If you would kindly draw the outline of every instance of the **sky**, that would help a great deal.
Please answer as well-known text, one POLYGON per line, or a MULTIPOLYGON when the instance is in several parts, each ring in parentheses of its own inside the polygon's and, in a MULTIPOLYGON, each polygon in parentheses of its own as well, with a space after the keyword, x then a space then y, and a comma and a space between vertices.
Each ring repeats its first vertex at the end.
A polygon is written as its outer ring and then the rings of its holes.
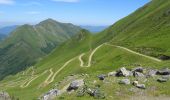
POLYGON ((51 18, 56 20, 60 22, 68 23, 72 23, 78 25, 84 25, 99 26, 110 25, 114 23, 120 19, 128 15, 133 12, 137 9, 150 1, 151 0, 0 0, 0 26, 10 25, 21 24, 35 24, 39 22, 48 18, 51 18))

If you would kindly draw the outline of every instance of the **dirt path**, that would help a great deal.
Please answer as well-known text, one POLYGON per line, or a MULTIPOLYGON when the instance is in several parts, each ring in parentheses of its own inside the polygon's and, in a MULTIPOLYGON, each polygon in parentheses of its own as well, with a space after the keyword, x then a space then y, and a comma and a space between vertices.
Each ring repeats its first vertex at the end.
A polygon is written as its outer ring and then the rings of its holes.
POLYGON ((71 62, 77 58, 76 56, 75 58, 73 58, 66 62, 60 69, 55 72, 50 81, 46 82, 49 84, 53 82, 58 73, 62 70, 71 62))
POLYGON ((105 44, 102 44, 100 45, 93 50, 90 55, 88 60, 88 64, 89 65, 85 66, 83 61, 82 58, 85 54, 86 53, 84 53, 79 56, 80 66, 83 67, 90 67, 91 65, 92 58, 93 56, 99 48, 100 48, 105 44))
POLYGON ((27 87, 35 80, 39 77, 47 73, 48 71, 47 70, 45 71, 39 75, 33 76, 32 76, 30 80, 25 82, 22 86, 21 84, 21 88, 26 88, 27 87))
POLYGON ((52 70, 52 67, 50 70, 50 74, 46 79, 44 82, 44 83, 48 83, 49 79, 51 78, 54 73, 52 70))
POLYGON ((79 56, 80 66, 83 67, 84 67, 84 60, 83 62, 82 57, 86 54, 84 53, 79 56))
POLYGON ((119 48, 127 51, 134 54, 145 57, 152 60, 159 62, 163 61, 162 60, 149 56, 139 53, 124 47, 120 46, 112 45, 113 44, 104 43, 107 45, 119 48))

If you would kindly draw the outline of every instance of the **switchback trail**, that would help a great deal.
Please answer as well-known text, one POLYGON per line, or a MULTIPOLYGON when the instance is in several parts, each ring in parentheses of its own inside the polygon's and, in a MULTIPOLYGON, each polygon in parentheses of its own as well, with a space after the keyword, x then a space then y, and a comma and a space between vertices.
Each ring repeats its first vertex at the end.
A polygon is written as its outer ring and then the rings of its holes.
POLYGON ((47 70, 45 71, 39 75, 33 76, 31 78, 27 83, 27 81, 22 85, 20 86, 23 88, 24 88, 28 87, 31 83, 32 82, 39 77, 45 74, 46 72, 47 74, 47 70))
POLYGON ((90 55, 88 60, 88 64, 89 65, 85 66, 83 61, 82 58, 85 54, 86 53, 84 53, 79 56, 80 66, 83 67, 90 67, 91 65, 92 58, 96 51, 104 45, 105 44, 102 44, 100 45, 93 50, 90 55))
POLYGON ((64 64, 60 69, 55 72, 50 81, 47 82, 47 85, 53 82, 58 73, 64 69, 68 64, 77 58, 78 57, 75 57, 71 59, 64 64))

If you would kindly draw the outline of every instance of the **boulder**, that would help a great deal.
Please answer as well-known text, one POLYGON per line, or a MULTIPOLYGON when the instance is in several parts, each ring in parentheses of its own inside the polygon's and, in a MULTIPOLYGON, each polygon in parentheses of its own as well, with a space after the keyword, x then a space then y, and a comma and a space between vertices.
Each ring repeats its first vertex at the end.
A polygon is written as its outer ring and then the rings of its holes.
POLYGON ((0 100, 11 100, 11 99, 8 93, 6 92, 0 92, 0 100))
POLYGON ((145 89, 146 88, 144 84, 139 84, 139 82, 138 81, 134 81, 133 84, 134 86, 141 89, 145 89))
POLYGON ((152 77, 156 75, 157 71, 158 70, 152 70, 152 69, 148 71, 147 76, 151 76, 152 77))
POLYGON ((129 72, 126 68, 122 67, 123 68, 119 68, 121 69, 117 71, 116 76, 124 76, 125 77, 130 76, 130 70, 129 72))
POLYGON ((134 77, 144 77, 145 75, 139 72, 135 72, 133 73, 134 77))
POLYGON ((106 76, 107 75, 102 74, 100 75, 98 75, 99 80, 104 80, 106 76))
POLYGON ((132 84, 135 86, 137 86, 139 84, 138 81, 134 81, 132 84))
POLYGON ((167 68, 162 70, 157 71, 157 73, 155 74, 160 75, 170 75, 170 69, 167 68))
POLYGON ((142 67, 137 67, 131 70, 134 72, 138 72, 143 73, 144 72, 144 68, 142 67))
POLYGON ((160 78, 156 80, 161 83, 166 82, 169 80, 164 78, 160 78))
POLYGON ((51 100, 55 98, 56 96, 61 94, 60 90, 56 89, 53 89, 51 90, 45 94, 43 95, 41 100, 51 100))
POLYGON ((76 80, 70 83, 69 87, 67 89, 68 91, 75 90, 84 85, 84 80, 82 79, 80 80, 76 80))
POLYGON ((123 84, 128 85, 130 84, 130 80, 128 79, 123 79, 119 81, 119 84, 123 84))
POLYGON ((137 84, 137 86, 135 87, 142 89, 146 89, 145 84, 137 84))

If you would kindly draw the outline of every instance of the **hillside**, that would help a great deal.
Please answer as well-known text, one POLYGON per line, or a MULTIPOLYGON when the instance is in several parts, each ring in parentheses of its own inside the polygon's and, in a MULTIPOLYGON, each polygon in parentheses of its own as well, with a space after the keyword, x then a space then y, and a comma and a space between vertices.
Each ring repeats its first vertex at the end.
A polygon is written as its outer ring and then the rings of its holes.
POLYGON ((169 100, 170 96, 170 79, 169 75, 159 75, 163 69, 169 71, 163 74, 170 74, 169 68, 170 62, 169 60, 163 60, 159 59, 159 55, 169 55, 170 53, 169 51, 170 45, 168 45, 170 37, 168 33, 170 32, 168 28, 169 16, 162 16, 166 12, 167 12, 170 6, 170 2, 161 0, 152 0, 152 1, 128 16, 119 21, 100 33, 93 35, 87 30, 82 30, 53 50, 50 54, 45 57, 40 61, 33 66, 26 69, 18 74, 9 76, 0 82, 0 90, 6 91, 14 98, 18 98, 24 100, 36 99, 43 96, 48 96, 54 88, 61 91, 58 93, 54 92, 54 100, 93 100, 97 99, 114 100, 155 100, 159 99, 164 100, 169 100), (68 90, 71 83, 76 80, 84 80, 84 85, 76 90, 70 91, 68 90), (131 82, 127 84, 122 84, 118 83, 123 79, 127 79, 131 82), (140 88, 131 83, 136 81, 140 83, 140 88), (142 71, 135 72, 133 68, 142 68, 142 71), (157 80, 164 77, 165 79, 161 82, 157 80), (119 72, 126 71, 127 68, 127 72, 125 75, 119 72), (131 72, 132 76, 126 74, 131 72), (149 74, 150 70, 153 76, 149 74), (126 68, 122 71, 122 67, 126 68))
POLYGON ((7 75, 11 74, 15 74, 20 71, 23 70, 36 62, 42 57, 51 52, 54 48, 70 38, 73 35, 77 33, 80 29, 78 26, 75 26, 71 24, 60 23, 56 21, 51 19, 46 19, 48 20, 43 21, 38 24, 33 26, 31 25, 23 25, 19 27, 11 33, 9 37, 3 41, 0 45, 0 79, 4 78, 7 75))
POLYGON ((103 36, 107 38, 104 38, 107 40, 112 39, 112 43, 117 45, 121 45, 132 49, 136 51, 140 52, 144 54, 153 56, 158 58, 162 55, 170 56, 169 41, 170 36, 169 32, 170 30, 169 26, 170 20, 170 1, 166 0, 152 0, 151 2, 140 8, 132 14, 119 21, 103 32, 98 35, 98 38, 103 38, 103 36))

